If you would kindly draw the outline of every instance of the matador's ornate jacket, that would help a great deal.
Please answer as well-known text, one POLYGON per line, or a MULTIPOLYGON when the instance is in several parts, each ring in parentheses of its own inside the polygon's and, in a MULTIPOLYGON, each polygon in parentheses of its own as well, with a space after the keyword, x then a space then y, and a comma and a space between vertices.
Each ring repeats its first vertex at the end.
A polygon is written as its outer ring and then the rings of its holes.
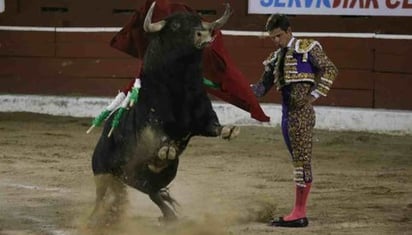
POLYGON ((319 42, 309 39, 298 39, 292 38, 287 48, 279 49, 274 52, 263 62, 265 70, 260 81, 259 81, 251 87, 257 97, 264 96, 274 85, 282 94, 282 130, 285 142, 291 155, 295 169, 303 169, 303 179, 305 183, 312 182, 311 157, 312 159, 312 141, 313 129, 315 125, 315 113, 313 108, 307 97, 311 94, 316 97, 322 96, 326 96, 332 84, 338 73, 338 70, 325 54, 319 42))
POLYGON ((264 96, 273 85, 279 90, 285 85, 295 82, 308 82, 313 85, 312 90, 318 94, 324 96, 326 96, 334 80, 338 73, 336 66, 330 61, 323 51, 319 42, 311 39, 298 39, 292 38, 290 45, 287 49, 284 64, 284 74, 280 74, 280 59, 282 52, 280 48, 271 54, 263 63, 265 67, 265 71, 260 81, 256 85, 255 94, 259 97, 264 96))

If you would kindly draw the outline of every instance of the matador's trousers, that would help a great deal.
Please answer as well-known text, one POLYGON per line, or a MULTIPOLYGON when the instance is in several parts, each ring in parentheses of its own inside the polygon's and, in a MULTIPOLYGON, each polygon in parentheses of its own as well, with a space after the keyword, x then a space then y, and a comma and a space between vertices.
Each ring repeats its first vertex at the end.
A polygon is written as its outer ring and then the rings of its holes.
POLYGON ((311 91, 312 84, 299 82, 300 83, 292 83, 283 87, 282 90, 282 131, 285 142, 292 157, 294 167, 303 167, 304 177, 305 183, 312 183, 312 178, 311 160, 312 158, 312 143, 313 131, 315 124, 315 113, 312 104, 307 99, 307 98, 311 91))

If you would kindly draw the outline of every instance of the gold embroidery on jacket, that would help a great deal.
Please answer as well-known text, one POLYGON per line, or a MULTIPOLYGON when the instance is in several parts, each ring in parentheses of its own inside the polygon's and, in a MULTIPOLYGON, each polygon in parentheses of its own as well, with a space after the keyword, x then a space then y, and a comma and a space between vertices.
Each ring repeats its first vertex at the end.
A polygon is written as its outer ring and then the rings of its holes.
POLYGON ((299 39, 294 41, 286 53, 284 64, 284 75, 279 74, 279 63, 280 49, 277 50, 272 58, 272 63, 276 58, 276 62, 274 72, 274 81, 275 87, 279 90, 285 85, 295 82, 309 82, 314 84, 318 93, 324 96, 328 93, 335 77, 337 76, 337 70, 334 65, 324 53, 320 44, 318 41, 311 39, 299 39), (309 52, 313 60, 313 66, 319 70, 318 74, 312 73, 298 73, 298 61, 293 56, 294 53, 302 54, 302 63, 309 63, 309 52))

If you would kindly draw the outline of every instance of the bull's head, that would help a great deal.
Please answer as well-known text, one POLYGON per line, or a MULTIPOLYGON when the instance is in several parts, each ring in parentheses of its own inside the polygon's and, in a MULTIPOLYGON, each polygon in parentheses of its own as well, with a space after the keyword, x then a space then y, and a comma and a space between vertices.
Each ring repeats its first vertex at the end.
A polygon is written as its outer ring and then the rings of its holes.
MULTIPOLYGON (((224 26, 224 25, 228 20, 232 13, 232 10, 229 3, 225 3, 226 6, 224 14, 220 18, 213 22, 209 22, 201 21, 199 25, 194 27, 194 36, 193 42, 195 47, 199 49, 203 48, 207 45, 213 41, 212 33, 214 29, 218 29, 224 26)), ((145 18, 143 27, 145 32, 153 33, 161 31, 165 26, 167 24, 167 20, 161 20, 152 24, 152 20, 153 11, 155 6, 155 2, 153 2, 145 18)))

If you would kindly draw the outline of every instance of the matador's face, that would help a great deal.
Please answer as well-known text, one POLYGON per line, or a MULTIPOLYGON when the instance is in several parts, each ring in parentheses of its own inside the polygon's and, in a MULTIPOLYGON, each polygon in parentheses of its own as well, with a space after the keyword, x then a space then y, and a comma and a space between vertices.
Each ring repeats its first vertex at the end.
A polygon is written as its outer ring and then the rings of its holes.
POLYGON ((276 46, 282 48, 287 47, 288 44, 292 37, 292 32, 290 27, 285 31, 280 28, 276 28, 268 32, 269 33, 269 37, 273 40, 276 46))

